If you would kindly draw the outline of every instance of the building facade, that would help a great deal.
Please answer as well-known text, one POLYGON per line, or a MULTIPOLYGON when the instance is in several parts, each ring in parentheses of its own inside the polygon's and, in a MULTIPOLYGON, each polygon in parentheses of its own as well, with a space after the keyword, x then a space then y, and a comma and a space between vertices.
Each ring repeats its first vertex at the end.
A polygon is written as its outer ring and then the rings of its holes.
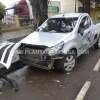
POLYGON ((94 0, 94 2, 92 2, 91 9, 91 16, 94 21, 98 22, 99 21, 100 23, 100 0, 94 0))
POLYGON ((70 13, 77 12, 81 11, 82 6, 83 6, 81 2, 78 0, 50 0, 52 6, 53 5, 54 7, 54 2, 57 3, 55 2, 59 2, 59 6, 55 5, 58 7, 59 7, 59 12, 62 13, 70 13))

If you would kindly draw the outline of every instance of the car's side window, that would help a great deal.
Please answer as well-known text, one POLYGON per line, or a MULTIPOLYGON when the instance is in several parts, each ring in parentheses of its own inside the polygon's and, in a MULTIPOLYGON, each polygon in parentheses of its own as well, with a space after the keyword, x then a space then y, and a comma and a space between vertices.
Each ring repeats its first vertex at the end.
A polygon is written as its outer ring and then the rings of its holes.
POLYGON ((79 32, 82 36, 83 35, 85 30, 89 28, 91 26, 91 22, 89 18, 87 16, 82 19, 80 24, 79 27, 78 34, 79 32))
POLYGON ((90 19, 91 18, 87 17, 87 28, 91 27, 91 23, 92 24, 90 19))

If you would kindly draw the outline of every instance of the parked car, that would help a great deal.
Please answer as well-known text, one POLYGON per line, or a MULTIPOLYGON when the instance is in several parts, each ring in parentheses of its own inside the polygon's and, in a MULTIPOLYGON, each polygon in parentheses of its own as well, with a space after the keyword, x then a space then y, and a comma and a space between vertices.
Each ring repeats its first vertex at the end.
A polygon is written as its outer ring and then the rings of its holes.
POLYGON ((76 59, 90 48, 94 46, 97 50, 98 46, 98 43, 100 34, 100 31, 97 31, 98 25, 94 25, 90 17, 87 13, 69 13, 71 14, 66 13, 64 14, 60 14, 47 19, 37 30, 26 37, 16 44, 10 43, 10 45, 5 44, 5 48, 6 52, 9 50, 8 54, 3 54, 3 61, 2 58, 0 63, 1 63, 7 67, 5 68, 9 68, 11 64, 12 59, 16 49, 22 52, 19 55, 21 61, 26 64, 36 67, 49 70, 53 69, 57 69, 58 71, 66 73, 66 72, 71 71, 75 68, 76 63, 76 59), (7 57, 4 56, 6 55, 7 57))

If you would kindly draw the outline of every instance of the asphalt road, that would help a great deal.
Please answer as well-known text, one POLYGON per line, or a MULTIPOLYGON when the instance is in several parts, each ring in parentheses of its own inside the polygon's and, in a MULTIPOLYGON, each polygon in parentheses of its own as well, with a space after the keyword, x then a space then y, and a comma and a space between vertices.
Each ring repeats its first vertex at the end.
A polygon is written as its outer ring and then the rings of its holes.
MULTIPOLYGON (((26 65, 24 65, 19 61, 14 63, 12 66, 18 68, 19 67, 23 68, 17 71, 10 74, 7 76, 13 79, 18 83, 20 90, 20 91, 16 93, 12 90, 6 86, 4 86, 2 94, 0 96, 0 100, 100 100, 100 69, 99 71, 100 64, 100 60, 99 62, 100 56, 100 49, 98 50, 91 49, 89 53, 89 55, 82 55, 82 56, 78 58, 78 62, 76 67, 74 71, 70 73, 63 74, 53 71, 49 71, 37 69, 26 65)), ((12 41, 16 39, 14 39, 9 40, 12 41)), ((18 39, 18 40, 19 41, 22 38, 18 39)), ((17 39, 15 40, 17 41, 17 39)))

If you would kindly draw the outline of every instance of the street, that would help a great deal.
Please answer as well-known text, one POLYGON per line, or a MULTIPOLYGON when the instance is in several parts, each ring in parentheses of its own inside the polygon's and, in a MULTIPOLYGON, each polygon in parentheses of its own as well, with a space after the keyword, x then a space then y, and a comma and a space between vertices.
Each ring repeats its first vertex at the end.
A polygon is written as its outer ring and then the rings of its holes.
POLYGON ((100 0, 0 0, 0 100, 100 100, 100 41, 100 0))
MULTIPOLYGON (((20 61, 14 63, 13 66, 19 66, 23 67, 23 68, 12 73, 8 75, 11 78, 15 80, 18 84, 20 89, 19 92, 16 93, 8 87, 4 85, 3 92, 0 96, 0 100, 100 100, 100 95, 99 97, 100 89, 99 85, 100 83, 100 68, 99 70, 100 64, 100 49, 98 50, 91 48, 89 54, 80 56, 77 61, 78 62, 76 67, 74 71, 69 73, 63 74, 59 73, 55 71, 48 71, 39 69, 19 63, 20 61)), ((10 39, 10 41, 16 41, 22 38, 18 38, 16 39, 10 39)))

